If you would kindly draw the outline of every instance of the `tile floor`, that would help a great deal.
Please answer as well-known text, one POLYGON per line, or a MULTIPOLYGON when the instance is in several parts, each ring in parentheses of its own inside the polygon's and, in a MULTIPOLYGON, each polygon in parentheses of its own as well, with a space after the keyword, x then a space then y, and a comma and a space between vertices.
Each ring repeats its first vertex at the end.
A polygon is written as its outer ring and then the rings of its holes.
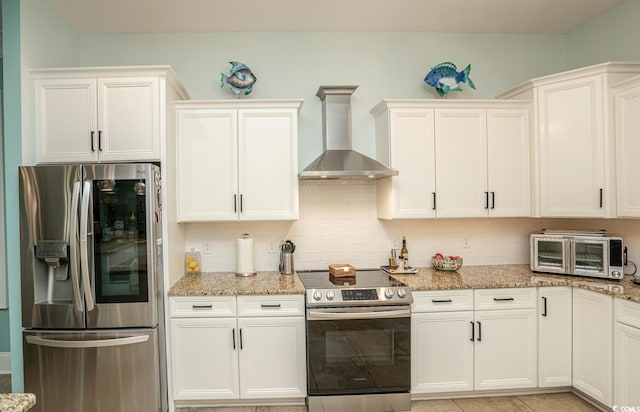
MULTIPOLYGON (((469 398, 417 401, 412 402, 412 412, 584 412, 600 411, 593 406, 572 393, 558 393, 556 394, 549 394, 514 396, 469 398)), ((261 406, 257 407, 224 407, 202 408, 177 408, 175 412, 306 412, 306 407, 302 406, 261 406)), ((0 393, 10 392, 11 386, 10 375, 0 375, 0 393)))
MULTIPOLYGON (((469 398, 422 401, 413 401, 412 406, 412 412, 547 412, 583 412, 600 411, 593 406, 572 393, 558 393, 556 394, 548 394, 517 396, 469 398)), ((175 412, 306 412, 306 407, 300 406, 291 406, 287 407, 228 407, 206 408, 178 408, 175 412)), ((347 411, 335 411, 339 412, 349 412, 347 411)))
POLYGON ((7 393, 11 392, 11 375, 7 374, 0 374, 0 393, 7 393))

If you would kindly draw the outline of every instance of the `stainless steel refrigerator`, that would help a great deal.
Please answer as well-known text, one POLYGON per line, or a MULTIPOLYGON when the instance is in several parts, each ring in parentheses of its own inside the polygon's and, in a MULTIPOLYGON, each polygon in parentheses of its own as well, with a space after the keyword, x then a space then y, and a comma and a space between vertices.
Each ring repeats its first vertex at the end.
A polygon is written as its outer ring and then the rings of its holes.
POLYGON ((166 368, 164 342, 161 220, 162 216, 160 169, 152 164, 86 164, 19 167, 22 306, 25 390, 36 394, 35 411, 58 412, 114 412, 118 411, 155 412, 167 410, 166 368))

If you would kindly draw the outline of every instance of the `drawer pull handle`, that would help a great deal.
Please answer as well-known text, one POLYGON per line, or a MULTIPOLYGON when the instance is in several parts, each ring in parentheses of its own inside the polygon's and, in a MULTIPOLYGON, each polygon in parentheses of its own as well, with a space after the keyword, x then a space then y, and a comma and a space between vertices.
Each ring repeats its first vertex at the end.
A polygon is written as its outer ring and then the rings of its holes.
POLYGON ((513 297, 501 298, 497 298, 493 297, 494 301, 498 302, 503 301, 514 301, 514 299, 513 297))
POLYGON ((192 305, 192 308, 195 309, 212 309, 213 307, 212 303, 207 305, 192 305))
POLYGON ((452 301, 452 299, 432 299, 432 302, 435 303, 451 303, 452 301))
POLYGON ((267 308, 281 308, 281 304, 261 304, 261 307, 266 309, 267 308))

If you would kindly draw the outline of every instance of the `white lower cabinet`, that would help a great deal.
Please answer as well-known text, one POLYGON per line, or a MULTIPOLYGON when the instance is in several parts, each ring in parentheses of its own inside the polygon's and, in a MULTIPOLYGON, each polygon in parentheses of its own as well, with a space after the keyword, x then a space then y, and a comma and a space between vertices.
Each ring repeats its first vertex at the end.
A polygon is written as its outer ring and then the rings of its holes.
POLYGON ((462 391, 473 391, 473 360, 474 352, 473 331, 474 327, 473 316, 473 290, 457 290, 455 291, 441 291, 413 292, 414 302, 412 308, 412 343, 411 354, 412 368, 411 390, 412 394, 462 391))
POLYGON ((614 391, 613 404, 619 406, 640 406, 640 381, 638 377, 638 368, 640 364, 640 304, 618 298, 615 300, 614 351, 614 391))
POLYGON ((415 292, 412 320, 412 394, 424 393, 527 388, 536 386, 536 295, 535 288, 499 289, 415 292))
POLYGON ((195 400, 199 406, 208 400, 214 405, 217 401, 251 399, 303 399, 306 395, 306 356, 304 306, 304 296, 266 296, 170 297, 172 360, 173 398, 179 405, 186 405, 195 400))
POLYGON ((613 297, 608 295, 583 289, 574 288, 573 293, 573 386, 599 402, 611 407, 612 403, 612 344, 613 314, 613 297))
POLYGON ((538 387, 570 387, 572 382, 572 286, 558 286, 556 287, 538 287, 538 313, 537 317, 538 327, 538 387))

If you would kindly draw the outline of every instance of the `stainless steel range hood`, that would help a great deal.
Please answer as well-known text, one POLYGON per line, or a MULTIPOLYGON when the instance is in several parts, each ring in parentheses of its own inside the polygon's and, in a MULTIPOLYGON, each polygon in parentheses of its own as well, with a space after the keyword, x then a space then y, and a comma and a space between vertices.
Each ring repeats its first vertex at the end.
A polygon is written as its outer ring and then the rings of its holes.
POLYGON ((307 179, 380 178, 398 175, 398 171, 383 164, 352 149, 351 118, 351 111, 350 96, 359 86, 320 86, 316 95, 322 100, 323 130, 323 148, 324 152, 300 173, 300 179, 307 179))

